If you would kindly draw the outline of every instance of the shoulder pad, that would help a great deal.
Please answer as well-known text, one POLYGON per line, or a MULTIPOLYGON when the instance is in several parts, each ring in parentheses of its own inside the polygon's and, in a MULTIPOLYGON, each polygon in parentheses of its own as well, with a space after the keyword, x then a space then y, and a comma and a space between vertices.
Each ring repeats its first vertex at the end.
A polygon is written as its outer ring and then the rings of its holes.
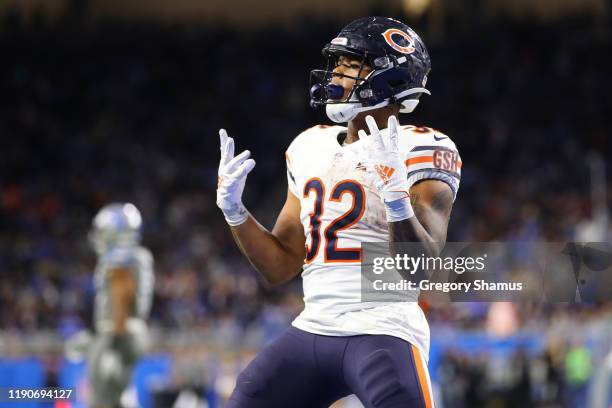
POLYGON ((324 138, 330 134, 330 132, 335 134, 344 128, 340 126, 336 126, 324 125, 320 124, 309 128, 300 133, 290 144, 286 151, 286 156, 290 161, 293 151, 298 150, 302 148, 308 144, 315 144, 318 142, 318 138, 320 137, 324 138))
POLYGON ((456 146, 450 137, 439 131, 428 127, 416 127, 411 125, 401 127, 401 133, 399 137, 399 146, 400 152, 404 155, 406 164, 409 172, 426 169, 436 169, 447 173, 460 179, 462 163, 456 146))

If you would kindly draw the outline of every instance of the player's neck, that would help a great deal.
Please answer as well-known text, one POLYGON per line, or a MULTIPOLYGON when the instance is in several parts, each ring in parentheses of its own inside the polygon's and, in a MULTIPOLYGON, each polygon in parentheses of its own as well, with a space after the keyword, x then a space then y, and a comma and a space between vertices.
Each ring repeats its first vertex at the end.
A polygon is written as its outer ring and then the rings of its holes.
POLYGON ((397 116, 399 113, 399 105, 393 105, 385 107, 360 113, 352 120, 348 122, 347 131, 347 135, 344 143, 349 144, 359 140, 358 131, 363 130, 369 134, 368 127, 365 120, 365 116, 371 115, 375 120, 380 130, 387 128, 387 123, 389 116, 393 115, 397 116))

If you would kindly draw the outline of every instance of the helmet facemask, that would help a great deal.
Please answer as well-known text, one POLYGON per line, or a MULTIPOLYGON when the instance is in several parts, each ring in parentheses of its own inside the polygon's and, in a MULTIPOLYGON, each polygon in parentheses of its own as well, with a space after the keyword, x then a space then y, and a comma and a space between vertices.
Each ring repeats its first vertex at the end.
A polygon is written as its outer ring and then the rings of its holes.
POLYGON ((367 78, 360 78, 366 64, 366 57, 361 58, 359 71, 356 76, 338 73, 333 72, 341 56, 355 57, 352 55, 340 55, 332 53, 326 53, 327 64, 326 69, 316 69, 311 71, 310 78, 311 107, 315 108, 329 104, 344 104, 349 103, 353 104, 362 102, 356 97, 356 92, 361 86, 367 82, 367 78), (342 78, 346 78, 353 81, 353 85, 346 98, 344 98, 345 90, 343 86, 331 84, 333 77, 342 78))

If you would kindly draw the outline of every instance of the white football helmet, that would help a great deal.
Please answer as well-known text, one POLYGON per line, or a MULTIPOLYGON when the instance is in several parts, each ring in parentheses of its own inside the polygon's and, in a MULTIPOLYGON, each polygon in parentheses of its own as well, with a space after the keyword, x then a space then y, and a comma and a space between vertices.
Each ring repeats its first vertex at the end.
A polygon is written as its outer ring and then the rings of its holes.
POLYGON ((89 234, 89 240, 93 248, 98 254, 102 254, 114 247, 124 247, 135 246, 140 243, 141 237, 142 218, 139 210, 132 203, 112 203, 103 207, 94 218, 92 224, 92 228, 89 234))

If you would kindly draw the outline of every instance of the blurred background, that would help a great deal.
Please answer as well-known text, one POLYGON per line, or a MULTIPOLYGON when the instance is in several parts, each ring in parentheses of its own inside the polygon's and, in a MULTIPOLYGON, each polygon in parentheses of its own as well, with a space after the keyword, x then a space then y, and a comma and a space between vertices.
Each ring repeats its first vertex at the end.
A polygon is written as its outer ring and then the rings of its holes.
MULTIPOLYGON (((179 392, 190 389, 205 399, 197 406, 222 407, 237 374, 260 348, 287 327, 303 306, 300 279, 274 290, 265 287, 238 251, 215 204, 219 128, 224 126, 237 141, 237 149, 250 148, 258 164, 248 179, 244 202, 261 223, 271 228, 285 199, 284 150, 300 131, 328 120, 323 112, 309 109, 308 72, 324 65, 320 50, 348 21, 366 15, 385 15, 403 20, 420 33, 429 49, 433 66, 428 84, 433 96, 424 98, 415 113, 399 119, 404 123, 434 127, 454 138, 464 162, 462 182, 450 224, 449 241, 611 241, 612 231, 608 222, 612 197, 609 132, 612 125, 612 2, 607 0, 353 0, 349 1, 131 0, 1 0, 0 5, 0 386, 76 386, 79 400, 63 406, 85 407, 87 392, 83 362, 66 360, 62 349, 65 338, 91 325, 95 256, 85 239, 95 212, 110 201, 131 201, 144 213, 144 242, 155 255, 156 286, 151 320, 154 349, 138 366, 133 378, 141 407, 167 407, 179 392)), ((612 302, 569 303, 546 307, 505 303, 459 303, 441 306, 422 304, 432 329, 430 370, 439 407, 611 407, 611 378, 602 376, 612 344, 612 302)), ((358 407, 352 400, 337 406, 358 407)), ((32 403, 18 406, 52 406, 32 403)))

